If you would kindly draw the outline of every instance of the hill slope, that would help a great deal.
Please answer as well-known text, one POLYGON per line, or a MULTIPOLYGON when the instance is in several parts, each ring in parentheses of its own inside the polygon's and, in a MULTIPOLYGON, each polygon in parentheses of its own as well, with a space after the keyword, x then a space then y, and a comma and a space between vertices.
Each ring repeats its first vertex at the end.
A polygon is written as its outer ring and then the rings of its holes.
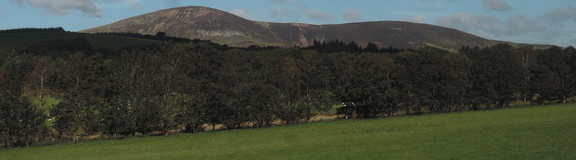
POLYGON ((276 127, 178 135, 159 137, 131 137, 121 140, 100 140, 84 142, 77 144, 63 144, 22 148, 0 149, 0 156, 4 159, 165 159, 572 159, 576 158, 574 135, 576 131, 576 117, 572 115, 576 110, 575 104, 565 104, 561 105, 541 106, 498 110, 400 117, 366 120, 347 120, 276 127))
POLYGON ((290 46, 310 46, 314 39, 321 40, 330 40, 339 39, 346 42, 354 41, 363 46, 369 42, 373 42, 382 47, 391 46, 405 48, 415 48, 431 44, 445 47, 458 48, 466 45, 475 46, 491 45, 497 42, 453 29, 432 25, 395 21, 383 21, 325 25, 316 25, 296 23, 277 23, 250 21, 226 12, 206 7, 190 6, 162 10, 129 18, 110 24, 81 31, 89 33, 106 32, 128 32, 153 35, 159 32, 164 32, 169 36, 182 37, 191 39, 195 38, 209 40, 218 43, 236 46, 261 45, 290 46))

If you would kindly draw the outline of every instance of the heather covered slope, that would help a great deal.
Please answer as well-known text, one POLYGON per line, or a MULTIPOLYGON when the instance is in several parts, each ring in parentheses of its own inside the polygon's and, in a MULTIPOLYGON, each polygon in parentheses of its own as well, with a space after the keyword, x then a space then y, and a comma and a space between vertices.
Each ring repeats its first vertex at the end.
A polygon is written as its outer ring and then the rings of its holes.
POLYGON ((252 21, 247 20, 226 12, 205 7, 181 7, 179 8, 173 8, 133 17, 107 25, 81 31, 82 32, 96 33, 99 32, 127 32, 145 34, 150 34, 154 35, 158 32, 164 32, 169 36, 174 36, 195 39, 202 39, 211 40, 218 43, 241 46, 254 44, 269 45, 275 45, 283 43, 271 35, 266 33, 267 29, 264 26, 252 21))
POLYGON ((496 42, 453 29, 433 25, 394 21, 383 21, 322 25, 316 25, 296 23, 282 23, 260 22, 247 20, 227 12, 206 7, 190 6, 162 10, 129 18, 110 24, 81 31, 89 33, 106 32, 128 32, 154 35, 158 32, 164 32, 169 36, 182 37, 192 39, 203 39, 234 46, 244 46, 255 45, 266 46, 270 45, 279 46, 310 46, 315 38, 321 41, 338 39, 345 42, 354 41, 363 46, 370 42, 375 43, 381 47, 392 46, 402 48, 416 48, 428 45, 434 45, 452 48, 459 48, 463 46, 485 46, 495 44, 496 42))

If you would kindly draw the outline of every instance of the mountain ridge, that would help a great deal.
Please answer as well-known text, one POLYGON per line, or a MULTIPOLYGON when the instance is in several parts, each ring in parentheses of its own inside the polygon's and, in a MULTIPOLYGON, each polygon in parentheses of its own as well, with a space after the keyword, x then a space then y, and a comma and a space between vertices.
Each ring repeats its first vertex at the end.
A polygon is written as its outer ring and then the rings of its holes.
POLYGON ((451 48, 459 48, 465 46, 486 46, 501 42, 487 39, 454 29, 434 25, 399 21, 376 21, 318 25, 301 23, 285 23, 254 21, 245 19, 233 14, 224 11, 202 6, 187 6, 160 10, 132 17, 109 24, 80 31, 87 33, 112 32, 127 32, 153 35, 159 32, 164 32, 168 36, 180 37, 192 39, 202 39, 233 46, 248 46, 252 45, 269 46, 296 46, 305 47, 311 45, 315 39, 319 41, 340 40, 346 42, 354 41, 364 47, 369 41, 381 47, 416 48, 429 45, 433 45, 451 48))

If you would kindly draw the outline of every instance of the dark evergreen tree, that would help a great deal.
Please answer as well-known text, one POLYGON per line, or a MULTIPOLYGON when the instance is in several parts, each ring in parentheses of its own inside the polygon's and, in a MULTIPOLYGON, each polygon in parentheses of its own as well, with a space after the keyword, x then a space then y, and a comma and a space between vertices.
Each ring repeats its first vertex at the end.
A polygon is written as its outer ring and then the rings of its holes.
POLYGON ((533 76, 531 81, 532 87, 532 93, 537 95, 535 101, 540 104, 544 104, 547 100, 548 101, 564 102, 566 98, 565 95, 569 95, 569 85, 565 82, 569 81, 569 67, 566 63, 566 59, 569 59, 562 49, 558 47, 553 47, 548 49, 542 50, 537 56, 537 64, 533 67, 532 72, 533 76))
POLYGON ((383 113, 389 113, 393 112, 398 103, 396 96, 398 94, 394 84, 395 80, 391 78, 392 68, 387 68, 384 57, 379 57, 373 54, 354 55, 348 54, 346 55, 338 55, 340 59, 338 61, 335 65, 336 69, 334 87, 334 92, 337 98, 343 102, 348 108, 352 108, 357 116, 361 118, 372 118, 383 113))
POLYGON ((536 53, 532 47, 523 47, 515 50, 515 53, 519 55, 518 57, 520 58, 522 73, 523 78, 521 84, 520 90, 519 90, 521 95, 520 99, 525 103, 532 101, 531 82, 532 84, 531 80, 533 75, 531 71, 535 67, 536 63, 537 56, 536 53))
POLYGON ((100 131, 100 120, 98 114, 99 106, 102 102, 102 90, 97 86, 99 77, 101 79, 100 68, 101 60, 99 55, 87 56, 82 53, 72 55, 67 59, 58 59, 57 67, 62 71, 56 75, 59 80, 54 86, 61 94, 62 101, 53 108, 50 112, 56 119, 54 126, 61 136, 69 137, 78 140, 79 136, 89 135, 100 131))
POLYGON ((495 107, 501 107, 508 106, 513 101, 518 99, 517 93, 519 93, 523 78, 521 64, 519 56, 513 52, 512 47, 507 44, 499 44, 481 49, 476 48, 470 49, 464 51, 472 61, 470 80, 471 85, 469 97, 473 107, 475 109, 482 105, 486 108, 495 107))
POLYGON ((26 79, 26 75, 33 70, 30 58, 26 55, 20 55, 22 56, 13 57, 4 63, 0 68, 0 143, 6 147, 11 146, 15 146, 20 147, 27 146, 42 139, 47 133, 47 127, 44 125, 47 118, 42 109, 37 106, 30 103, 27 99, 23 97, 21 90, 26 79))
POLYGON ((378 53, 380 50, 376 44, 372 42, 368 42, 367 46, 364 48, 364 52, 374 53, 378 53))

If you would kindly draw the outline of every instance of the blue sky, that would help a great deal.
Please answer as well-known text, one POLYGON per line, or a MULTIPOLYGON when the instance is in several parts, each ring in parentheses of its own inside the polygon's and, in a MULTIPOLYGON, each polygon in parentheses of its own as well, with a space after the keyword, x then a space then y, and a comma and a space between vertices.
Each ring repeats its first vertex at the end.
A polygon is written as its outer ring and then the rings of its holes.
POLYGON ((107 24, 130 17, 162 9, 190 5, 210 7, 230 12, 245 18, 258 21, 281 22, 295 22, 315 24, 330 24, 369 21, 391 20, 424 23, 443 26, 457 29, 490 39, 527 43, 552 44, 562 46, 576 46, 576 2, 572 0, 430 0, 0 0, 0 29, 31 27, 56 27, 60 26, 69 31, 77 31, 107 24))

